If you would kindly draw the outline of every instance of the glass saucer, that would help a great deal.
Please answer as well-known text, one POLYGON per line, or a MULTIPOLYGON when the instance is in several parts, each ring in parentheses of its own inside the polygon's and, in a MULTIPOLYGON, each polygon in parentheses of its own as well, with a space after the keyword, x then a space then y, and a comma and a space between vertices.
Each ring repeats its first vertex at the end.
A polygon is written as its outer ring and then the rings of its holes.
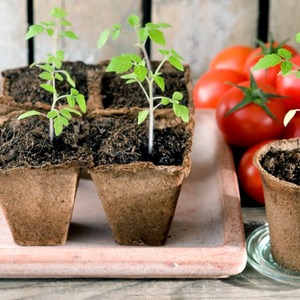
POLYGON ((247 239, 246 244, 247 255, 249 264, 256 270, 263 275, 273 279, 280 282, 300 287, 300 272, 292 271, 286 269, 278 265, 274 260, 271 253, 269 233, 268 223, 264 225, 258 228, 251 233, 247 239))

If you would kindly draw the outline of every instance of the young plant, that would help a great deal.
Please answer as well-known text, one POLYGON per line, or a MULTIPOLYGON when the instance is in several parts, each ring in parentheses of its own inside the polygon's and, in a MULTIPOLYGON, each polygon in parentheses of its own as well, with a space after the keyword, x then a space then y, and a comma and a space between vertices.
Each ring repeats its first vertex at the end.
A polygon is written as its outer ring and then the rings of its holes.
POLYGON ((35 110, 31 110, 19 115, 18 120, 37 115, 41 115, 47 117, 49 120, 49 137, 51 142, 53 141, 54 135, 59 136, 72 118, 72 113, 81 116, 81 113, 75 107, 76 103, 82 112, 86 112, 86 102, 84 96, 75 87, 75 83, 67 71, 61 69, 64 58, 64 50, 57 50, 59 39, 63 38, 78 39, 78 37, 74 32, 67 30, 63 30, 62 28, 73 25, 65 19, 67 12, 60 8, 54 8, 50 11, 50 15, 55 19, 47 22, 42 22, 30 26, 26 34, 25 39, 30 39, 45 31, 52 40, 53 50, 52 48, 52 53, 47 54, 47 59, 41 62, 32 64, 31 67, 35 66, 41 69, 40 78, 46 81, 40 85, 41 88, 52 94, 52 103, 50 111, 46 114, 35 110), (56 80, 60 81, 67 80, 67 81, 71 87, 69 94, 60 95, 56 87, 56 80), (56 108, 58 102, 63 99, 66 99, 68 104, 62 108, 56 108))
MULTIPOLYGON (((283 76, 287 76, 294 73, 297 78, 300 78, 300 67, 291 61, 292 57, 292 53, 288 50, 283 48, 279 48, 277 53, 267 54, 258 61, 252 70, 266 69, 279 65, 281 70, 280 75, 283 76)), ((300 111, 300 107, 296 109, 293 109, 288 111, 284 119, 284 125, 286 126, 295 115, 297 111, 300 111)), ((295 37, 296 42, 300 44, 300 32, 298 32, 295 37)))
MULTIPOLYGON (((132 15, 126 20, 130 27, 135 33, 137 41, 136 46, 140 48, 143 55, 143 57, 133 54, 123 54, 112 58, 105 72, 115 72, 119 74, 126 73, 120 76, 125 79, 127 84, 134 83, 138 83, 144 94, 149 104, 149 108, 138 113, 138 124, 142 124, 149 116, 149 134, 148 151, 151 156, 153 149, 154 121, 154 112, 159 106, 171 104, 174 112, 176 116, 181 118, 185 122, 189 122, 189 113, 188 108, 179 102, 184 98, 181 92, 175 91, 171 98, 161 95, 156 95, 156 86, 163 92, 165 89, 165 81, 162 75, 161 69, 165 62, 167 61, 178 70, 185 71, 182 62, 183 58, 173 49, 158 49, 163 58, 155 70, 152 70, 151 63, 147 52, 145 46, 148 39, 157 44, 163 46, 166 44, 164 35, 161 30, 172 26, 166 23, 148 23, 143 27, 140 22, 140 18, 136 15, 132 15), (143 83, 146 82, 146 87, 143 83)), ((101 34, 97 45, 99 49, 104 46, 110 37, 115 40, 119 37, 122 29, 122 24, 116 24, 110 29, 106 29, 101 34)))

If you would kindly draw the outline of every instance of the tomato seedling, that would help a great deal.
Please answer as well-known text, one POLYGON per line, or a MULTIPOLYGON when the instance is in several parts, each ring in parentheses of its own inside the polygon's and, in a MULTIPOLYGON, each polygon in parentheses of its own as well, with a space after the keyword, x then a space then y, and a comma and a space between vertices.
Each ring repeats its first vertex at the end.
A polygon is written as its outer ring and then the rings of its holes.
MULTIPOLYGON (((163 92, 165 89, 165 81, 162 75, 161 69, 165 62, 169 62, 172 66, 181 71, 185 71, 182 63, 183 59, 174 49, 158 49, 159 53, 164 57, 155 70, 152 70, 151 62, 147 53, 145 46, 148 39, 157 44, 163 46, 166 44, 164 34, 161 29, 169 28, 171 25, 164 23, 148 23, 143 27, 138 16, 132 15, 128 17, 127 22, 134 31, 137 39, 137 45, 143 53, 143 57, 133 54, 123 54, 112 58, 105 72, 115 72, 119 74, 126 73, 120 76, 126 80, 127 85, 128 84, 137 82, 148 100, 149 108, 145 110, 140 111, 138 115, 138 124, 143 123, 149 116, 149 136, 148 151, 151 156, 153 150, 154 120, 154 112, 159 106, 171 104, 174 112, 176 116, 181 118, 185 122, 189 122, 189 113, 188 108, 180 103, 183 98, 183 93, 176 91, 173 93, 172 98, 166 97, 162 95, 155 95, 156 86, 163 92), (145 81, 147 85, 146 89, 143 84, 145 81)), ((101 34, 97 45, 99 49, 105 45, 110 36, 114 41, 120 36, 122 24, 116 24, 110 29, 105 29, 101 34)))
POLYGON ((59 39, 64 37, 72 39, 78 39, 78 37, 73 31, 65 30, 61 30, 61 27, 72 26, 71 22, 66 20, 67 12, 60 8, 54 8, 50 11, 50 15, 55 19, 47 22, 42 22, 30 26, 26 34, 25 39, 30 39, 45 31, 52 40, 53 46, 52 53, 48 54, 46 60, 42 62, 32 64, 31 67, 35 66, 41 69, 42 71, 39 75, 40 78, 46 81, 46 83, 42 83, 40 87, 52 94, 52 103, 50 111, 46 114, 35 110, 31 110, 24 113, 19 116, 18 119, 22 119, 36 115, 42 115, 49 119, 49 136, 52 143, 54 135, 59 136, 72 118, 72 114, 81 115, 80 111, 75 108, 76 103, 82 112, 86 112, 86 102, 83 94, 80 93, 75 87, 75 82, 67 71, 61 69, 64 56, 64 50, 57 50, 58 42, 59 39), (56 80, 63 81, 64 77, 71 86, 69 94, 60 95, 56 88, 56 80), (68 105, 62 108, 56 108, 57 102, 66 98, 68 105))

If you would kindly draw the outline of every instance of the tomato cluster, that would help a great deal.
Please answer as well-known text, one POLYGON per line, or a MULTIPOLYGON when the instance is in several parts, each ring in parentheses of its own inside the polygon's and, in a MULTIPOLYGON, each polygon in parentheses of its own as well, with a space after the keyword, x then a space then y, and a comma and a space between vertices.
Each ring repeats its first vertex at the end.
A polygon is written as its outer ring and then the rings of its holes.
POLYGON ((241 189, 257 203, 264 204, 262 185, 259 174, 253 163, 253 157, 256 151, 264 144, 272 140, 283 138, 300 137, 300 112, 295 116, 285 128, 283 124, 283 118, 288 110, 300 107, 300 79, 294 75, 278 76, 281 67, 277 66, 264 70, 252 70, 257 61, 266 54, 277 53, 278 48, 284 48, 292 52, 294 64, 300 65, 300 55, 292 46, 271 41, 270 43, 265 43, 256 48, 240 45, 228 47, 219 52, 212 60, 208 70, 199 78, 194 87, 193 92, 194 103, 196 108, 211 108, 216 110, 216 122, 226 141, 235 149, 240 149, 242 154, 237 163, 237 173, 241 189))

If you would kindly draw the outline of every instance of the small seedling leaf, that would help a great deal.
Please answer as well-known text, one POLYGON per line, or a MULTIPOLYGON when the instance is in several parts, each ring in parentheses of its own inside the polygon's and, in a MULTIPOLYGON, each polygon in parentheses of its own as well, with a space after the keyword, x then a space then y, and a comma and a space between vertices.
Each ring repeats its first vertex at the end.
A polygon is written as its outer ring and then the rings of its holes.
POLYGON ((59 113, 58 112, 55 108, 54 110, 52 110, 47 113, 47 116, 49 119, 53 119, 57 117, 59 113))
POLYGON ((65 118, 59 115, 54 119, 54 131, 56 136, 58 136, 62 133, 63 129, 63 123, 62 119, 64 118, 65 120, 65 118))
POLYGON ((177 69, 181 71, 184 71, 184 68, 181 62, 178 58, 174 56, 170 56, 168 59, 168 60, 172 66, 173 66, 177 69))
POLYGON ((61 26, 71 26, 72 24, 72 23, 66 20, 61 20, 61 24, 60 22, 61 26))
POLYGON ((35 25, 31 25, 28 30, 25 36, 26 41, 27 40, 35 36, 44 31, 44 27, 42 25, 34 24, 35 25))
POLYGON ((63 77, 58 73, 55 73, 54 77, 56 77, 54 78, 60 81, 63 81, 63 77))
POLYGON ((97 48, 102 48, 106 43, 110 35, 111 31, 110 29, 106 29, 102 31, 99 38, 97 45, 97 48))
POLYGON ((71 113, 75 114, 79 116, 81 116, 81 113, 75 109, 69 108, 64 108, 64 109, 69 111, 71 113))
POLYGON ((109 64, 106 69, 106 72, 111 72, 122 73, 128 71, 132 66, 133 64, 130 55, 126 54, 118 56, 117 56, 111 59, 110 63, 109 64))
POLYGON ((177 52, 173 49, 170 50, 172 55, 180 60, 184 60, 184 58, 177 53, 179 52, 177 52))
POLYGON ((168 50, 162 49, 158 49, 159 52, 165 56, 169 55, 170 51, 168 50))
POLYGON ((67 12, 61 8, 60 7, 56 7, 54 8, 50 11, 50 15, 56 18, 57 18, 61 19, 66 17, 67 16, 67 12))
POLYGON ((126 79, 136 79, 136 77, 135 73, 128 73, 130 74, 125 74, 120 76, 121 78, 126 79))
POLYGON ((144 81, 146 77, 148 72, 146 67, 145 67, 141 65, 138 65, 134 67, 134 72, 137 78, 140 82, 143 82, 144 81))
POLYGON ((134 15, 130 15, 127 20, 128 24, 132 27, 138 26, 140 23, 140 18, 138 16, 134 15))
POLYGON ((259 60, 256 64, 252 70, 254 71, 257 70, 262 69, 266 69, 270 67, 272 67, 279 64, 282 61, 279 55, 272 53, 274 54, 270 54, 266 55, 259 60))
POLYGON ((163 77, 159 76, 154 76, 153 78, 155 82, 159 87, 163 92, 165 89, 165 82, 163 77))
POLYGON ((19 120, 29 117, 37 115, 40 115, 40 112, 33 110, 29 111, 28 111, 22 114, 18 117, 18 121, 19 120))
POLYGON ((148 31, 147 29, 143 27, 144 28, 140 28, 138 32, 138 37, 140 42, 142 42, 142 43, 146 41, 149 35, 148 36, 148 31))
POLYGON ((51 28, 47 28, 46 31, 49 36, 52 37, 54 33, 54 30, 51 28))
POLYGON ((71 77, 69 73, 70 72, 68 72, 64 70, 60 70, 59 73, 61 73, 65 75, 68 83, 74 88, 75 87, 75 83, 73 79, 71 77))
POLYGON ((54 94, 55 92, 56 94, 56 91, 54 87, 52 85, 48 84, 41 84, 40 86, 45 90, 49 92, 54 94))
POLYGON ((39 77, 43 79, 48 81, 53 79, 53 77, 51 73, 46 71, 44 73, 43 71, 40 75, 39 73, 39 77))
POLYGON ((163 32, 158 29, 149 29, 148 31, 150 39, 155 43, 158 44, 165 46, 166 42, 165 43, 165 38, 163 32))
POLYGON ((71 108, 73 108, 75 106, 76 100, 74 96, 70 95, 69 94, 66 98, 68 103, 71 108))
POLYGON ((79 37, 72 31, 65 31, 63 35, 66 37, 70 38, 71 39, 79 39, 79 37))
POLYGON ((112 40, 114 40, 118 39, 119 35, 120 37, 121 29, 121 25, 119 24, 115 24, 113 30, 111 32, 111 36, 112 40))
POLYGON ((69 120, 73 117, 72 116, 68 109, 66 108, 64 108, 60 110, 60 113, 61 115, 69 120))
POLYGON ((181 101, 183 98, 183 94, 180 92, 175 91, 172 96, 172 100, 174 100, 181 101))
POLYGON ((51 73, 52 71, 53 73, 54 69, 51 65, 46 64, 42 65, 37 64, 36 66, 43 70, 44 70, 51 73))
POLYGON ((164 97, 161 99, 161 103, 164 105, 168 105, 170 103, 170 99, 166 97, 164 97))
POLYGON ((76 101, 78 105, 81 110, 81 111, 85 113, 86 111, 86 102, 83 94, 78 94, 76 97, 76 101))
POLYGON ((71 88, 70 92, 72 96, 76 96, 79 95, 79 91, 77 89, 73 88, 71 88))
POLYGON ((157 23, 156 25, 161 28, 171 28, 172 26, 170 24, 166 23, 157 23))
POLYGON ((57 50, 55 55, 57 59, 62 60, 60 61, 64 60, 64 51, 62 50, 57 50))
POLYGON ((173 103, 173 110, 176 116, 181 118, 183 121, 187 123, 189 120, 189 111, 187 107, 183 105, 173 103))
POLYGON ((140 111, 138 114, 138 125, 142 124, 146 119, 147 118, 149 114, 149 110, 142 110, 144 111, 140 111))

